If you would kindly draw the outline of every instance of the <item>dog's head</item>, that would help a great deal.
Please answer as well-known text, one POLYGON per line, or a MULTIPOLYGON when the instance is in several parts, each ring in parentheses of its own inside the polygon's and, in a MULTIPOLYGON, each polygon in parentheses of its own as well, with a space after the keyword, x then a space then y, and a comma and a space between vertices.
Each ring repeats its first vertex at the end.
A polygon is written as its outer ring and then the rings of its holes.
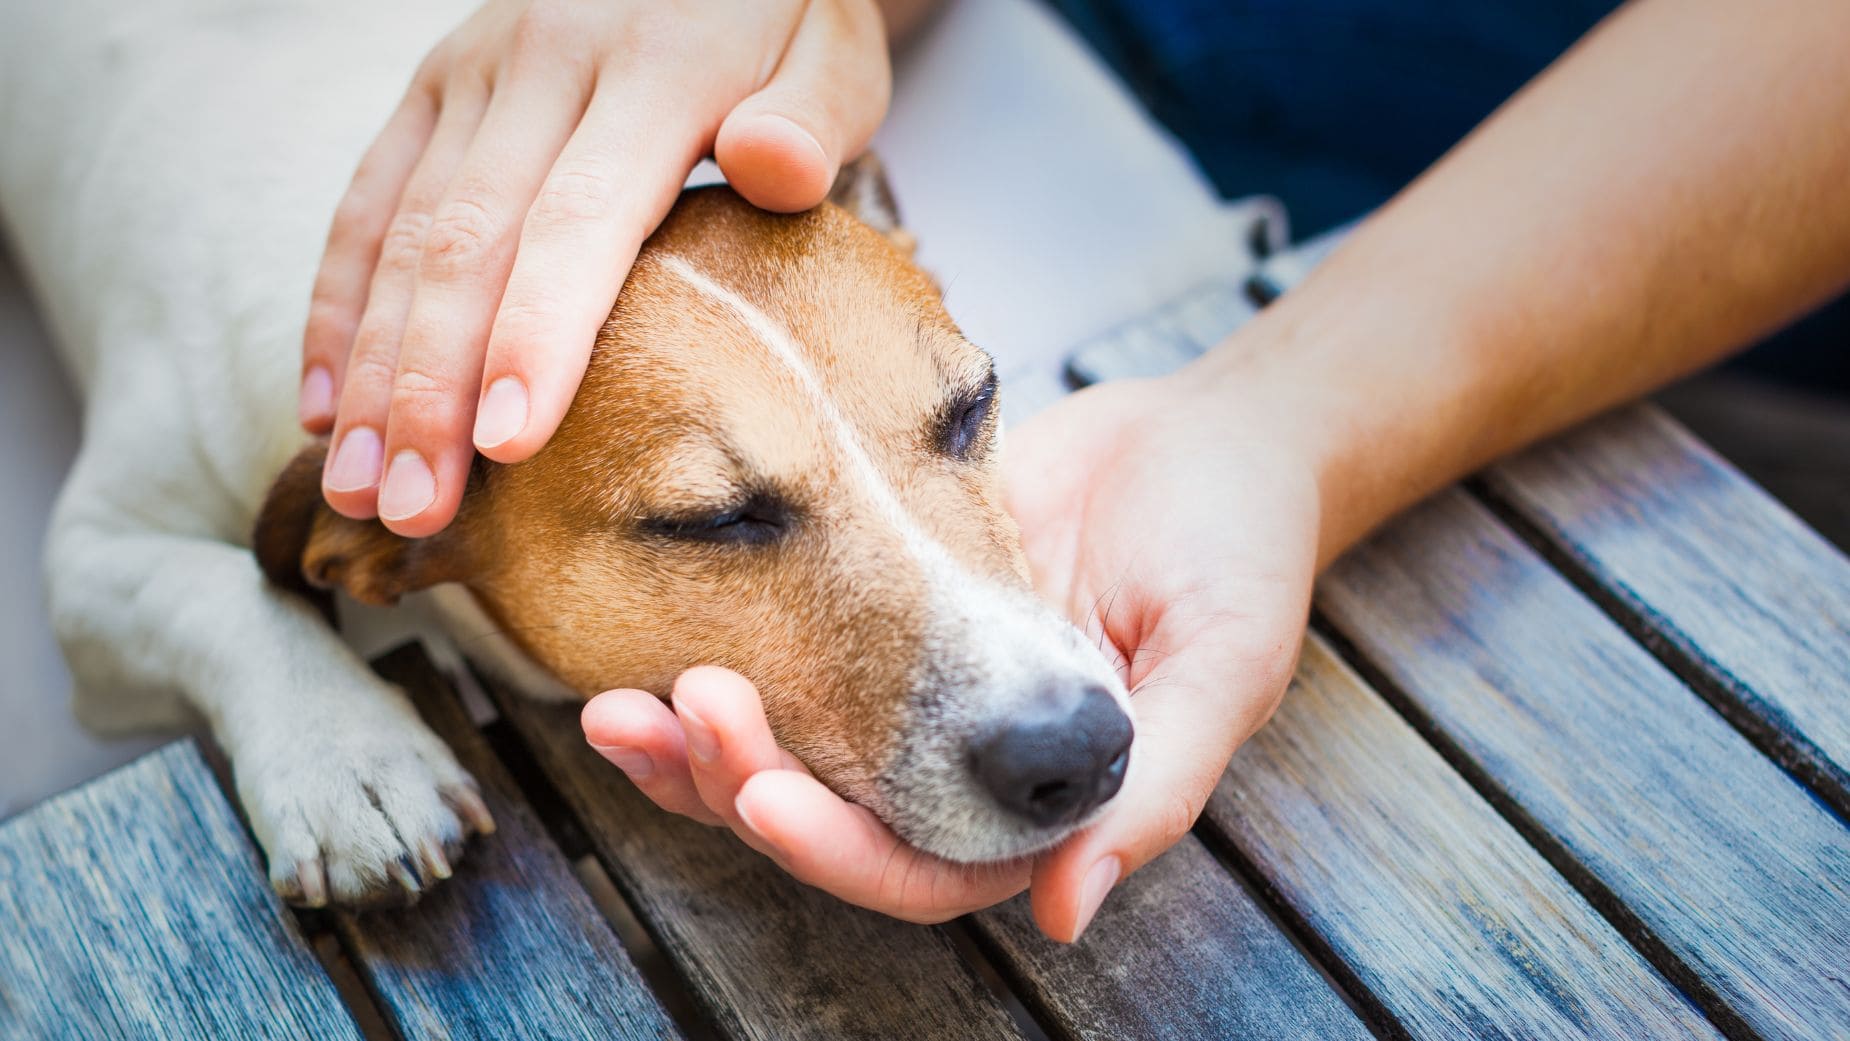
POLYGON ((280 583, 339 589, 376 604, 440 582, 461 582, 526 656, 585 696, 618 685, 667 692, 679 671, 705 662, 733 667, 758 684, 776 737, 834 790, 874 810, 909 842, 952 860, 1013 858, 1057 842, 1112 796, 1122 779, 1132 735, 1124 686, 1093 646, 1031 593, 1017 530, 1000 505, 996 379, 989 357, 959 334, 931 281, 913 265, 876 167, 859 163, 843 177, 832 203, 793 217, 760 213, 723 187, 688 191, 642 252, 601 334, 574 405, 548 446, 521 465, 479 464, 455 524, 430 539, 408 540, 332 513, 319 499, 319 444, 280 477, 258 524, 257 549, 266 571, 280 583))

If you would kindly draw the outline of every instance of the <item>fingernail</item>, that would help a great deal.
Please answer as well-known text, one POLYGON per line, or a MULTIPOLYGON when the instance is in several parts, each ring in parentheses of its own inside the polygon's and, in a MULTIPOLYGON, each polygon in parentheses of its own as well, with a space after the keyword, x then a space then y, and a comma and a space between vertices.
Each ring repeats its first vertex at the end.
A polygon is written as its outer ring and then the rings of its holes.
POLYGON ((380 488, 377 505, 379 516, 386 520, 400 520, 414 516, 421 512, 433 502, 436 494, 435 480, 430 468, 415 450, 405 449, 394 456, 380 488))
POLYGON ((481 402, 472 439, 479 448, 492 448, 511 440, 523 430, 527 422, 529 407, 529 397, 524 384, 516 377, 503 377, 490 385, 481 402))
POLYGON ((678 706, 677 711, 682 721, 689 751, 697 759, 709 763, 717 759, 719 752, 719 744, 716 734, 708 724, 685 706, 678 706))
POLYGON ((330 372, 324 366, 314 366, 307 371, 303 378, 299 395, 298 412, 300 421, 305 423, 324 419, 332 415, 334 409, 333 386, 330 372))
POLYGON ((355 491, 371 487, 378 483, 383 459, 383 446, 378 434, 371 427, 359 426, 351 429, 342 437, 326 475, 325 482, 329 489, 341 492, 355 491))
POLYGON ((1088 870, 1082 885, 1077 922, 1072 942, 1077 943, 1088 927, 1108 894, 1120 877, 1122 866, 1117 856, 1108 856, 1096 863, 1088 870))
POLYGON ((742 792, 734 801, 734 808, 735 812, 748 829, 761 841, 771 848, 774 854, 781 857, 783 853, 783 849, 766 836, 763 830, 753 818, 745 803, 742 792))
POLYGON ((764 118, 783 123, 793 131, 798 138, 810 146, 821 161, 826 165, 827 161, 827 153, 813 134, 795 121, 782 115, 772 114, 764 118))
POLYGON ((655 770, 654 762, 648 754, 640 750, 623 746, 591 745, 594 749, 608 761, 617 767, 633 780, 640 780, 649 777, 655 770))

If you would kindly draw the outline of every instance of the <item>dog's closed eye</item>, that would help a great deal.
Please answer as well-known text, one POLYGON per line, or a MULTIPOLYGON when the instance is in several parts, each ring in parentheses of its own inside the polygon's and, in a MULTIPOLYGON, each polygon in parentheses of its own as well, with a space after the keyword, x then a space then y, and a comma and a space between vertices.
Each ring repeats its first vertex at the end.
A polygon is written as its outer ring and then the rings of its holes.
POLYGON ((951 399, 942 415, 936 439, 936 446, 940 452, 954 459, 963 460, 969 458, 988 428, 993 410, 997 387, 997 378, 992 369, 980 385, 951 399))
POLYGON ((758 494, 720 510, 647 518, 639 526, 645 531, 668 539, 729 545, 758 546, 770 544, 782 538, 791 526, 794 516, 785 504, 773 496, 758 494))

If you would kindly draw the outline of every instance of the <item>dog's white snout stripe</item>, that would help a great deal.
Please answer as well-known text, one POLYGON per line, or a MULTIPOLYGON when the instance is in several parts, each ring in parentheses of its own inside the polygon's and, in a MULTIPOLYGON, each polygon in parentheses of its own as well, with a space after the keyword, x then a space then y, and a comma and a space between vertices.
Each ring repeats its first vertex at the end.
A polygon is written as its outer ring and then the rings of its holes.
POLYGON ((788 369, 812 401, 867 500, 872 502, 901 538, 910 556, 919 564, 932 591, 937 633, 951 644, 937 646, 937 655, 976 664, 996 690, 1010 690, 1010 697, 1025 697, 1037 679, 1048 672, 1077 670, 1107 685, 1128 713, 1128 697, 1111 666, 1061 618, 1029 597, 969 571, 946 547, 926 533, 906 509, 806 360, 803 350, 791 333, 738 293, 716 282, 678 256, 658 253, 659 263, 694 289, 730 312, 788 369))
POLYGON ((712 280, 679 256, 658 254, 661 264, 698 292, 727 309, 758 338, 797 380, 823 418, 842 456, 847 460, 859 484, 887 521, 898 531, 912 555, 923 564, 945 567, 953 564, 953 558, 945 548, 920 528, 900 501, 804 357, 803 351, 790 333, 767 314, 734 291, 712 280))
POLYGON ((960 859, 986 860, 1014 856, 1044 845, 1048 836, 1001 814, 970 777, 966 750, 969 736, 1010 715, 1050 677, 1083 677, 1106 685, 1125 714, 1132 715, 1128 693, 1101 654, 1060 616, 1028 594, 973 573, 916 522, 872 458, 790 332, 735 291, 712 280, 681 257, 656 254, 663 267, 742 324, 795 379, 823 422, 862 501, 870 503, 893 529, 923 573, 929 593, 929 620, 921 649, 923 660, 945 668, 942 675, 958 677, 945 684, 932 680, 927 708, 910 724, 903 758, 882 781, 882 790, 907 822, 907 832, 929 849, 960 859))

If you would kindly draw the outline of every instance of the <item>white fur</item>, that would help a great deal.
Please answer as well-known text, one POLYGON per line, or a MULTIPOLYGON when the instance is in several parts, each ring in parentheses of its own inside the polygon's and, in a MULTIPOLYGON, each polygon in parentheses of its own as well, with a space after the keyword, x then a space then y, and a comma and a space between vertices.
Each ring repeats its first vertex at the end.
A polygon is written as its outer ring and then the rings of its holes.
POLYGON ((0 33, 0 212, 86 403, 84 447, 56 507, 46 550, 52 617, 78 686, 78 709, 89 724, 118 729, 174 722, 189 704, 206 717, 233 761, 237 786, 279 889, 324 886, 334 899, 353 900, 389 887, 388 871, 427 844, 453 845, 464 830, 455 808, 473 783, 399 692, 377 678, 313 609, 267 586, 246 544, 266 487, 306 439, 294 422, 295 381, 308 291, 330 214, 362 149, 383 122, 423 52, 474 5, 465 0, 288 6, 204 0, 125 4, 104 0, 14 4, 0 33))
POLYGON ((542 700, 568 703, 582 701, 583 697, 529 657, 484 611, 472 592, 460 584, 446 583, 428 590, 424 597, 458 650, 496 679, 527 696, 542 700))

